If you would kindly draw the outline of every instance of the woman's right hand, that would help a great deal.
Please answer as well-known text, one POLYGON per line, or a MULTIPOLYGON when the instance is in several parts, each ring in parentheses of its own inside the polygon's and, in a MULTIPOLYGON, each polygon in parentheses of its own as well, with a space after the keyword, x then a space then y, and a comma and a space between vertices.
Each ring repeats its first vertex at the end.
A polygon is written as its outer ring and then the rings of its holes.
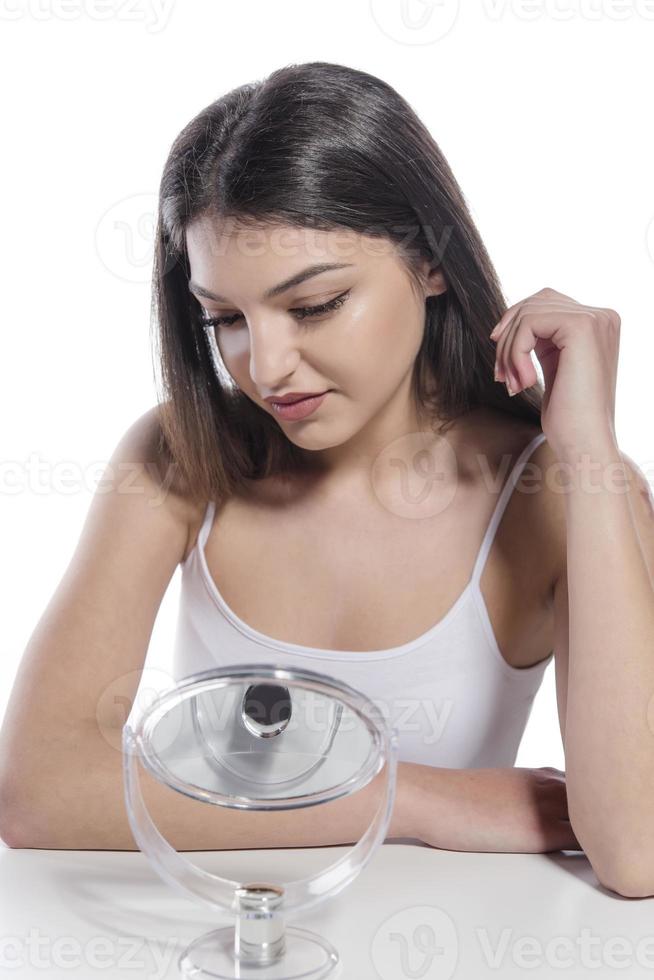
POLYGON ((419 833, 420 839, 433 847, 463 851, 539 853, 564 849, 583 850, 573 831, 568 814, 565 773, 552 767, 528 768, 507 768, 455 769, 433 769, 434 776, 426 775, 421 787, 419 833))

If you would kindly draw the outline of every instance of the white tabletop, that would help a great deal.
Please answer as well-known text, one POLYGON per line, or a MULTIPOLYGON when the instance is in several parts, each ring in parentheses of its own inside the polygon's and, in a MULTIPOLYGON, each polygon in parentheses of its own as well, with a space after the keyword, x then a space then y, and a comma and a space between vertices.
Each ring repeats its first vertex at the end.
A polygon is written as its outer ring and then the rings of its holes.
MULTIPOLYGON (((545 854, 481 854, 440 850, 418 844, 384 843, 353 884, 304 915, 289 915, 285 922, 320 933, 336 947, 342 960, 336 976, 345 980, 430 980, 543 977, 582 978, 650 977, 654 968, 654 899, 626 899, 600 886, 584 854, 570 851, 545 854)), ((0 976, 33 980, 83 978, 162 980, 179 976, 176 959, 187 944, 206 931, 234 922, 228 916, 214 917, 211 908, 186 898, 164 883, 141 852, 10 849, 0 846, 0 976)), ((289 881, 330 865, 350 847, 333 847, 182 853, 203 869, 234 879, 289 881)))

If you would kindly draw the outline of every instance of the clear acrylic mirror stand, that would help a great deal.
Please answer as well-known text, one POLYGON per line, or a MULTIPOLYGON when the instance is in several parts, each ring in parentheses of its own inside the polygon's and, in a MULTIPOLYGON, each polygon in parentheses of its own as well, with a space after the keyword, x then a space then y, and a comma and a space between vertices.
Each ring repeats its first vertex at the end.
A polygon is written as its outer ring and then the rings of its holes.
MULTIPOLYGON (((285 925, 285 915, 295 910, 304 912, 340 892, 358 875, 385 838, 394 805, 397 765, 398 735, 377 707, 359 691, 325 674, 298 668, 289 669, 257 663, 236 667, 225 667, 194 674, 158 696, 132 725, 126 722, 122 731, 124 789, 129 822, 136 842, 162 879, 186 896, 207 903, 212 909, 235 916, 235 925, 218 928, 196 938, 179 957, 178 964, 181 975, 229 980, 315 980, 335 974, 340 955, 326 939, 308 930, 285 925), (326 760, 344 712, 357 721, 370 744, 363 763, 349 775, 344 765, 344 778, 313 792, 285 796, 256 795, 257 780, 250 772, 239 787, 246 792, 234 792, 234 771, 228 751, 224 759, 231 781, 227 794, 182 778, 167 766, 157 752, 156 725, 190 708, 193 715, 194 738, 198 738, 201 699, 259 685, 261 690, 286 688, 290 702, 309 696, 319 697, 332 707, 332 732, 321 748, 322 756, 308 769, 315 781, 316 769, 326 760), (382 769, 386 769, 381 802, 362 838, 345 855, 315 875, 281 885, 263 881, 235 881, 207 872, 184 858, 158 831, 144 803, 138 773, 138 761, 161 782, 191 798, 233 809, 277 811, 311 806, 353 794, 368 784, 382 769)), ((262 739, 278 738, 275 748, 283 746, 284 726, 258 726, 262 739)), ((212 764, 219 761, 211 745, 212 764)), ((256 757, 242 753, 242 760, 249 761, 256 757)), ((287 784, 298 785, 297 773, 287 784)), ((258 725, 246 725, 253 733, 258 725)))

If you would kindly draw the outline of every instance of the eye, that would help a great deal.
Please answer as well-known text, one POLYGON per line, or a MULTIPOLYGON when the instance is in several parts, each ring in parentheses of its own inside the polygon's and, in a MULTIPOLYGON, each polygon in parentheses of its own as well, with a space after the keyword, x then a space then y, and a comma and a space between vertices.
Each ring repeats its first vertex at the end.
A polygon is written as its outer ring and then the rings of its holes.
MULTIPOLYGON (((302 320, 310 318, 318 317, 336 310, 341 307, 348 297, 350 291, 348 290, 328 302, 312 307, 303 307, 290 310, 298 319, 302 320)), ((231 325, 243 316, 240 314, 235 314, 231 316, 215 316, 213 317, 201 316, 202 325, 210 328, 222 325, 231 325)))

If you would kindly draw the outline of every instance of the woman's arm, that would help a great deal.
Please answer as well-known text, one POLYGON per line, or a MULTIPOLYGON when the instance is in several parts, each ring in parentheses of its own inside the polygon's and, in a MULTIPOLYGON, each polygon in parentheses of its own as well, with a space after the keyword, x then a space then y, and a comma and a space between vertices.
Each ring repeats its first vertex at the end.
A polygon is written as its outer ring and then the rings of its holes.
MULTIPOLYGON (((60 849, 138 850, 128 822, 124 796, 119 728, 101 733, 95 725, 79 725, 58 743, 50 758, 53 765, 38 774, 22 800, 21 813, 16 813, 13 828, 9 828, 7 844, 14 847, 60 849)), ((343 799, 298 810, 273 812, 234 810, 193 800, 159 783, 139 762, 138 773, 144 802, 158 830, 177 851, 317 846, 356 842, 366 830, 384 797, 385 769, 365 788, 343 799)), ((399 762, 393 815, 385 837, 413 837, 414 812, 410 802, 415 768, 414 764, 399 762)))
POLYGON ((654 896, 654 825, 651 818, 654 798, 654 512, 651 493, 644 474, 610 439, 584 454, 574 449, 566 459, 569 485, 564 495, 567 525, 567 590, 569 594, 569 634, 563 652, 569 662, 566 706, 565 755, 569 781, 571 809, 576 828, 595 870, 605 868, 605 873, 629 898, 654 896))
MULTIPOLYGON (((136 420, 119 441, 92 500, 77 546, 60 584, 32 633, 22 657, 0 731, 0 837, 13 837, 18 817, 37 821, 39 814, 31 808, 52 804, 44 794, 37 796, 39 784, 50 779, 50 790, 57 800, 59 777, 63 788, 69 780, 80 789, 79 779, 71 769, 77 752, 93 725, 103 728, 122 723, 124 703, 133 703, 158 608, 187 544, 190 508, 180 495, 172 492, 170 474, 159 473, 157 453, 159 430, 158 411, 155 407, 136 420)), ((68 798, 68 802, 82 808, 85 801, 68 798)))
MULTIPOLYGON (((399 761, 395 802, 386 838, 415 838, 437 848, 465 851, 531 853, 580 848, 568 819, 564 775, 555 769, 498 768, 452 769, 399 761)), ((120 726, 100 731, 96 724, 79 724, 58 740, 49 754, 49 765, 29 780, 22 798, 22 806, 6 842, 12 847, 64 849, 137 850, 124 805, 120 726)), ((320 846, 354 843, 363 835, 384 797, 385 770, 363 789, 348 797, 304 809, 278 812, 233 810, 193 800, 161 784, 138 763, 139 780, 145 804, 158 830, 177 851, 320 846)))

